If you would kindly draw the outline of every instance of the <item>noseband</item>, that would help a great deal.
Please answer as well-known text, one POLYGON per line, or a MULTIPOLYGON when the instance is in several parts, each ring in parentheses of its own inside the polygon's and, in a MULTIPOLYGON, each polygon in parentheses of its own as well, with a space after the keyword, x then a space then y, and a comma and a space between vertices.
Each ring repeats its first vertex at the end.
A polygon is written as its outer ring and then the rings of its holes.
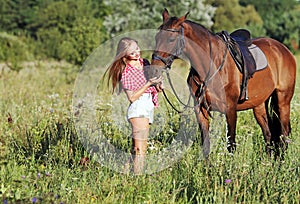
POLYGON ((164 69, 170 69, 173 62, 175 58, 183 53, 183 49, 185 46, 184 33, 184 29, 182 25, 180 29, 162 29, 162 30, 170 32, 174 32, 179 33, 178 37, 177 38, 176 45, 168 57, 165 58, 155 53, 152 55, 152 59, 154 60, 158 60, 162 61, 165 65, 164 69))
MULTIPOLYGON (((175 32, 180 33, 177 38, 176 45, 169 56, 165 58, 160 56, 155 52, 152 56, 153 61, 154 60, 158 60, 162 61, 165 65, 164 70, 166 71, 168 80, 173 91, 178 101, 183 105, 184 105, 184 109, 191 107, 186 104, 183 103, 178 96, 175 91, 173 86, 169 75, 169 71, 173 62, 175 58, 183 53, 183 49, 185 46, 184 33, 184 29, 182 25, 181 27, 178 31, 178 29, 161 29, 163 30, 171 32, 175 32)), ((213 79, 216 74, 223 68, 227 54, 227 49, 225 50, 222 61, 218 68, 216 69, 214 73, 211 73, 211 72, 213 68, 213 64, 212 47, 210 38, 209 39, 210 65, 209 70, 204 80, 202 81, 197 81, 193 75, 194 74, 191 75, 193 80, 197 87, 198 87, 196 92, 200 93, 199 94, 197 98, 198 104, 197 104, 191 108, 195 108, 197 106, 201 106, 201 103, 204 102, 204 107, 208 112, 209 116, 211 116, 209 112, 210 108, 207 103, 205 95, 205 93, 207 86, 208 82, 213 79)), ((176 109, 168 99, 163 89, 164 96, 172 107, 179 113, 180 113, 184 112, 176 109)), ((207 35, 210 37, 209 34, 207 35)))
MULTIPOLYGON (((175 32, 180 34, 177 37, 176 45, 175 46, 168 57, 165 58, 155 53, 153 53, 152 58, 154 60, 158 60, 162 61, 165 65, 166 66, 162 69, 166 71, 167 77, 168 80, 174 94, 178 101, 183 105, 184 105, 185 109, 190 106, 187 105, 189 102, 186 104, 181 101, 174 88, 172 84, 171 79, 169 75, 169 71, 174 60, 176 58, 183 53, 183 50, 185 46, 184 33, 184 28, 182 25, 180 29, 162 29, 162 30, 170 32, 175 32)), ((167 101, 171 106, 173 109, 179 113, 183 113, 183 110, 178 110, 171 102, 168 98, 163 88, 163 93, 167 101)), ((191 95, 190 96, 188 100, 189 101, 190 101, 191 95)))

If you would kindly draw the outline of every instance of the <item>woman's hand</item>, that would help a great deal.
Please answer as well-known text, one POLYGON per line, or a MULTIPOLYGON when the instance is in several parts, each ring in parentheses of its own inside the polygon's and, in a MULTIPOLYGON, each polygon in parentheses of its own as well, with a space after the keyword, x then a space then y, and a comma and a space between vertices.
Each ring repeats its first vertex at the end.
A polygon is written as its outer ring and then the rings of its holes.
POLYGON ((148 83, 151 85, 149 86, 160 84, 158 83, 162 82, 162 78, 163 80, 162 76, 158 77, 155 77, 148 80, 148 83))
POLYGON ((131 103, 138 99, 146 90, 147 88, 151 86, 155 86, 156 87, 161 86, 163 78, 162 77, 161 75, 160 77, 156 77, 149 79, 143 87, 136 91, 125 90, 125 92, 128 98, 131 103))
POLYGON ((161 91, 165 88, 163 82, 163 81, 162 81, 156 85, 155 86, 158 92, 163 92, 161 91))

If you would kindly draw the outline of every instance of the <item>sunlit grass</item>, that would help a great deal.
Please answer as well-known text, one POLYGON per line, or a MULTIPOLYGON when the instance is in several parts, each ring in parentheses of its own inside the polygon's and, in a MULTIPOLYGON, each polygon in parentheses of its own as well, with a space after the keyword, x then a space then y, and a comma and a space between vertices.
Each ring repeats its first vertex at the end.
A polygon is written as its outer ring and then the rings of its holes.
MULTIPOLYGON (((50 63, 40 62, 22 70, 18 73, 7 70, 2 71, 0 78, 0 107, 1 117, 0 130, 1 134, 0 141, 0 190, 1 202, 18 203, 299 203, 300 169, 300 136, 299 132, 300 112, 299 98, 300 94, 300 83, 298 79, 292 104, 291 121, 292 128, 291 141, 284 161, 275 161, 267 157, 264 150, 264 143, 262 133, 253 116, 252 111, 239 112, 238 116, 237 141, 238 145, 237 152, 233 155, 226 152, 225 133, 220 132, 216 145, 211 154, 209 160, 203 160, 200 156, 201 149, 198 141, 194 142, 191 149, 174 165, 162 171, 148 175, 135 176, 122 174, 113 171, 101 165, 89 155, 78 140, 71 113, 72 95, 74 84, 78 68, 65 64, 50 63), (90 158, 85 164, 80 162, 83 157, 90 158)), ((172 131, 176 131, 176 125, 161 132, 157 134, 151 140, 154 149, 148 151, 157 151, 163 146, 168 146, 169 142, 168 138, 172 138, 172 131)), ((117 128, 110 125, 106 131, 111 131, 110 136, 113 142, 121 148, 128 149, 130 145, 117 128)), ((173 112, 167 117, 172 120, 177 120, 173 112)), ((103 111, 110 106, 98 106, 103 111)), ((101 121, 101 115, 99 111, 97 120, 101 121)), ((296 57, 300 65, 300 55, 296 57)), ((300 68, 298 64, 298 76, 300 68)))

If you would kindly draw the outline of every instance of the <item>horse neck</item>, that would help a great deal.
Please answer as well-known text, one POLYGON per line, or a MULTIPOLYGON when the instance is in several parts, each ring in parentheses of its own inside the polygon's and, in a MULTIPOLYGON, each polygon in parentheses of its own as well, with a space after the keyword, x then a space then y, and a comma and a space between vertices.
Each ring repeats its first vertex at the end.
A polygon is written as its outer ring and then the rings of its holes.
POLYGON ((213 34, 205 28, 197 24, 190 23, 185 30, 185 36, 187 40, 186 45, 185 54, 189 59, 192 66, 199 74, 202 81, 204 81, 204 78, 207 76, 208 72, 215 72, 216 66, 211 67, 211 63, 216 61, 219 56, 216 52, 220 53, 224 49, 226 49, 226 47, 217 36, 213 34), (219 49, 214 49, 216 47, 219 49))

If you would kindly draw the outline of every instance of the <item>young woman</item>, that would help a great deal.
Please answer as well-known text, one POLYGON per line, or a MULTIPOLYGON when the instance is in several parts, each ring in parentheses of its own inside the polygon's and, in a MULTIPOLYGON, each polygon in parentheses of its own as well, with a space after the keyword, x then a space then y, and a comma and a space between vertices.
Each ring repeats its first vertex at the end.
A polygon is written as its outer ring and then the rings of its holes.
POLYGON ((153 123, 154 107, 158 107, 158 93, 161 89, 162 77, 158 78, 146 79, 145 72, 149 63, 146 59, 141 58, 140 49, 136 40, 126 37, 120 40, 118 44, 116 56, 114 62, 109 67, 107 71, 109 80, 112 84, 113 92, 118 84, 125 92, 130 103, 127 113, 127 118, 131 125, 132 129, 134 164, 134 173, 138 174, 142 172, 144 165, 144 160, 147 149, 147 141, 149 134, 149 124, 153 123))

